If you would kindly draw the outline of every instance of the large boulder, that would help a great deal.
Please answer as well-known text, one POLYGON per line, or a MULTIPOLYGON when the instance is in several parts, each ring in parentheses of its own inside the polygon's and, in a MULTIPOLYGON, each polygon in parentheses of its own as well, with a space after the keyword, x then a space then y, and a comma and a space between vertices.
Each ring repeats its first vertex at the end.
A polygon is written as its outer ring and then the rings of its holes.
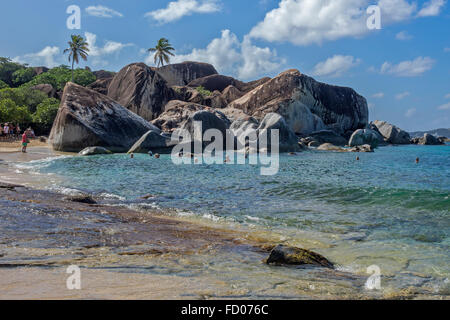
POLYGON ((386 142, 393 144, 410 144, 410 134, 405 131, 391 124, 384 121, 381 121, 377 120, 372 123, 376 126, 380 133, 384 138, 386 142))
POLYGON ((32 86, 31 89, 40 91, 44 93, 50 98, 56 98, 57 96, 57 92, 55 88, 50 84, 37 84, 39 85, 32 86))
POLYGON ((298 138, 288 125, 282 116, 276 113, 268 113, 264 118, 257 129, 259 141, 262 134, 266 135, 268 144, 267 148, 270 150, 274 142, 275 141, 271 141, 271 130, 278 129, 279 131, 279 152, 292 152, 299 151, 300 148, 298 142, 298 138))
POLYGON ((95 91, 104 95, 107 95, 109 86, 112 81, 113 78, 105 78, 97 80, 89 85, 86 87, 95 91))
POLYGON ((33 67, 33 71, 36 76, 49 71, 49 68, 42 66, 38 67, 33 67))
POLYGON ((241 109, 246 113, 260 119, 268 113, 275 112, 283 116, 288 124, 296 133, 306 135, 312 132, 330 128, 339 133, 366 127, 368 123, 368 109, 366 99, 350 88, 334 86, 318 82, 312 78, 302 74, 297 70, 289 70, 260 85, 239 99, 232 102, 229 107, 241 109))
POLYGON ((59 151, 74 152, 78 152, 87 147, 95 146, 104 147, 114 152, 127 152, 133 144, 147 132, 151 130, 159 131, 159 129, 132 112, 128 110, 110 98, 90 89, 69 82, 66 84, 59 109, 50 134, 49 140, 54 149, 59 151))
POLYGON ((151 122, 155 125, 160 128, 165 132, 170 132, 176 129, 184 126, 184 125, 195 112, 200 111, 205 111, 213 113, 219 118, 229 125, 229 121, 227 117, 221 112, 217 110, 195 103, 177 100, 171 100, 165 107, 165 111, 156 119, 151 122))
POLYGON ((97 80, 108 79, 113 78, 115 75, 115 73, 113 72, 103 70, 100 70, 92 72, 95 76, 97 80))
POLYGON ((159 153, 167 152, 170 144, 171 137, 160 132, 151 130, 142 136, 131 148, 127 153, 148 153, 149 151, 156 152, 161 152, 159 153))
POLYGON ((217 74, 216 70, 211 64, 196 62, 187 61, 182 63, 168 65, 155 69, 166 81, 169 86, 182 86, 186 85, 192 81, 196 79, 201 78, 212 75, 217 74))
POLYGON ((418 144, 425 145, 442 145, 443 143, 441 140, 432 135, 428 133, 425 133, 423 137, 419 139, 418 144))
POLYGON ((200 110, 191 115, 184 124, 181 129, 187 130, 190 134, 193 140, 199 141, 202 140, 205 132, 210 129, 216 129, 220 131, 224 140, 226 137, 226 131, 230 126, 230 122, 224 115, 219 117, 217 113, 206 110, 200 110), (201 131, 195 130, 195 123, 201 123, 201 131))
POLYGON ((202 87, 212 92, 217 90, 221 92, 229 86, 232 85, 240 90, 245 87, 245 83, 228 76, 216 74, 194 80, 189 83, 188 86, 193 88, 202 87))
POLYGON ((168 87, 166 82, 162 76, 153 69, 142 63, 134 63, 123 68, 120 72, 115 75, 108 88, 108 96, 133 112, 147 120, 150 121, 158 117, 164 110, 166 103, 172 99, 174 95, 172 89, 168 87))
POLYGON ((258 141, 257 131, 259 124, 257 120, 251 117, 244 117, 233 121, 229 129, 236 138, 236 149, 239 150, 245 149, 248 146, 253 142, 256 147, 256 150, 252 150, 253 152, 257 152, 257 139, 258 141))
POLYGON ((322 131, 317 131, 310 134, 308 136, 312 139, 311 140, 319 142, 321 144, 326 143, 330 143, 339 146, 343 146, 347 144, 347 140, 333 131, 331 130, 320 130, 322 131))
POLYGON ((334 268, 334 264, 321 255, 311 251, 305 249, 281 245, 277 245, 271 252, 266 262, 267 264, 292 265, 311 265, 329 268, 334 268))
POLYGON ((352 135, 349 140, 348 144, 350 147, 359 146, 363 145, 368 144, 375 148, 379 145, 384 143, 384 140, 382 136, 376 131, 369 129, 357 129, 352 135))
POLYGON ((235 87, 231 85, 223 89, 222 96, 226 102, 227 105, 233 101, 240 98, 245 94, 235 87))

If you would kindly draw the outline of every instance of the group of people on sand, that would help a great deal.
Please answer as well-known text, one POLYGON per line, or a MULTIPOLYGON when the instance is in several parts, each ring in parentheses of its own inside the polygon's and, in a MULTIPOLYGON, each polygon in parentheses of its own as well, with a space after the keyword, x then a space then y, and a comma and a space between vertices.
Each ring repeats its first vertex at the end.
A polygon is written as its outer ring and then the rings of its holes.
MULTIPOLYGON (((2 140, 6 140, 10 141, 16 139, 17 139, 21 136, 22 132, 22 130, 19 124, 6 123, 2 124, 0 122, 0 139, 2 140)), ((23 133, 27 132, 27 134, 30 138, 34 138, 35 134, 32 128, 30 127, 23 132, 23 133)))

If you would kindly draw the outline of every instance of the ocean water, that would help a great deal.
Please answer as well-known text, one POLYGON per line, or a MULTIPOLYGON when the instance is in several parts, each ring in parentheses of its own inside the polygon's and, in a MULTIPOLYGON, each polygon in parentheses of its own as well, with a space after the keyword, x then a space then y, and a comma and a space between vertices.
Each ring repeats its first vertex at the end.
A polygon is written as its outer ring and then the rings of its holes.
POLYGON ((18 169, 51 176, 50 188, 64 192, 78 190, 104 196, 117 204, 132 206, 145 210, 146 206, 170 210, 184 217, 223 227, 249 229, 286 243, 316 250, 337 264, 340 270, 365 276, 368 266, 378 265, 385 284, 398 290, 412 286, 423 286, 427 283, 442 294, 449 295, 450 257, 450 146, 421 146, 410 145, 380 147, 373 153, 340 153, 313 151, 304 152, 294 155, 281 154, 279 173, 273 176, 261 176, 259 165, 173 165, 169 155, 162 155, 160 160, 137 154, 133 160, 124 154, 105 156, 55 158, 17 165, 18 169), (145 195, 152 195, 145 203, 140 198, 145 195), (420 164, 415 163, 416 156, 420 158, 420 164))

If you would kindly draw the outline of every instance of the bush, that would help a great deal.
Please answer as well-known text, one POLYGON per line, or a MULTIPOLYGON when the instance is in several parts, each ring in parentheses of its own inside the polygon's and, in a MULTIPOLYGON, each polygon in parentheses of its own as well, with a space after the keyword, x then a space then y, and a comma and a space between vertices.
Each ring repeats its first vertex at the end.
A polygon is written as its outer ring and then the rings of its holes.
POLYGON ((199 93, 201 95, 204 97, 207 97, 212 95, 212 92, 206 89, 202 86, 197 87, 196 89, 199 93))
POLYGON ((35 112, 32 117, 33 122, 37 128, 38 132, 47 133, 50 131, 57 114, 59 107, 60 102, 56 99, 52 98, 48 98, 38 105, 35 112))
POLYGON ((17 87, 22 85, 32 80, 35 75, 34 69, 30 68, 23 68, 25 69, 20 69, 16 71, 12 74, 12 80, 13 84, 17 87))
POLYGON ((17 106, 13 100, 8 98, 0 101, 0 123, 9 122, 15 124, 28 125, 31 121, 31 115, 28 110, 27 106, 17 106))
POLYGON ((9 88, 9 87, 4 81, 0 80, 0 89, 9 88))
POLYGON ((26 68, 25 67, 25 66, 18 63, 12 61, 8 58, 0 57, 0 80, 7 84, 9 86, 13 86, 14 84, 12 80, 12 74, 18 70, 26 68))
POLYGON ((38 105, 48 98, 46 94, 38 90, 33 90, 27 87, 21 87, 19 88, 6 88, 0 90, 0 101, 6 99, 10 99, 17 105, 23 106, 27 106, 30 113, 34 113, 38 105))
MULTIPOLYGON (((40 84, 50 84, 58 91, 62 91, 64 88, 66 83, 70 81, 72 76, 71 69, 67 66, 59 66, 48 71, 35 77, 29 82, 24 85, 28 87, 40 84)), ((94 82, 96 79, 95 75, 91 71, 84 69, 75 69, 74 72, 74 82, 82 86, 86 86, 94 82)))

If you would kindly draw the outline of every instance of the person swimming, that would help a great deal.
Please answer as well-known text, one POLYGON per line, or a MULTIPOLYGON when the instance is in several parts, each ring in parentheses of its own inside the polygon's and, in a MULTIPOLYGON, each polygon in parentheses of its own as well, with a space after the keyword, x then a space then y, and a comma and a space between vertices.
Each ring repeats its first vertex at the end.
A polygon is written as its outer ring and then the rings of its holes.
POLYGON ((419 157, 418 156, 415 161, 417 165, 420 161, 419 157))
POLYGON ((356 159, 358 161, 361 159, 357 156, 356 159))
POLYGON ((151 158, 153 155, 152 151, 149 151, 148 154, 151 158))
POLYGON ((132 159, 134 158, 134 154, 132 152, 130 155, 131 160, 132 159))
POLYGON ((161 158, 160 157, 160 154, 157 153, 153 156, 157 159, 161 158))

